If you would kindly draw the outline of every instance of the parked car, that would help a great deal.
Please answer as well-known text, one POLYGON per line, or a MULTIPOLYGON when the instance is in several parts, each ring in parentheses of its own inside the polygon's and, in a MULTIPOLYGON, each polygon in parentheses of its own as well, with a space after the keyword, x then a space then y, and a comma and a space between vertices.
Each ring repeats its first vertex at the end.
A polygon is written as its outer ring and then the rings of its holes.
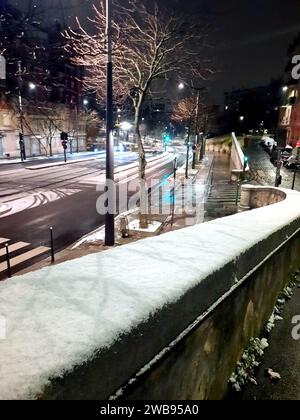
POLYGON ((277 144, 275 140, 271 137, 264 136, 260 142, 260 144, 263 148, 268 154, 272 155, 272 153, 275 146, 276 149, 277 144))
POLYGON ((103 150, 103 149, 101 145, 97 143, 92 143, 94 144, 89 144, 87 147, 87 151, 94 152, 99 152, 99 151, 103 150))

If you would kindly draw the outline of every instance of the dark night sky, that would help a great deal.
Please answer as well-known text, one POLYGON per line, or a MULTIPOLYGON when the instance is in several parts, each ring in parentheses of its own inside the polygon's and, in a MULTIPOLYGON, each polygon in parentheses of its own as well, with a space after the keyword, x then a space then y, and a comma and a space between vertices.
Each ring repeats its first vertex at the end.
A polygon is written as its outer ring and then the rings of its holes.
MULTIPOLYGON (((287 47, 300 30, 300 0, 253 0, 247 1, 235 0, 162 0, 164 4, 198 14, 200 21, 211 24, 213 29, 210 38, 211 47, 208 53, 215 58, 219 72, 210 83, 211 101, 222 104, 224 91, 234 88, 252 87, 268 83, 273 78, 281 76, 287 61, 287 47)), ((87 11, 92 3, 98 1, 88 0, 35 0, 34 2, 48 8, 49 16, 54 17, 63 5, 65 17, 77 15, 82 17, 87 15, 87 11)), ((27 0, 11 0, 11 2, 23 5, 27 0)))

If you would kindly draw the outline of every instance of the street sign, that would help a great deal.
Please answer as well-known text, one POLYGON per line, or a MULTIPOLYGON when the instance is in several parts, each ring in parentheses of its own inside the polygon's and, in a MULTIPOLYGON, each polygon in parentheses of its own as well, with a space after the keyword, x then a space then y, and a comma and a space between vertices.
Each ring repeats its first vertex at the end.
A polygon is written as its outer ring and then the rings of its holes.
POLYGON ((62 132, 61 135, 61 140, 63 141, 67 141, 68 139, 68 133, 64 132, 62 132))
POLYGON ((68 146, 66 145, 68 145, 67 141, 63 140, 65 141, 62 141, 62 145, 64 149, 65 150, 66 150, 68 146))

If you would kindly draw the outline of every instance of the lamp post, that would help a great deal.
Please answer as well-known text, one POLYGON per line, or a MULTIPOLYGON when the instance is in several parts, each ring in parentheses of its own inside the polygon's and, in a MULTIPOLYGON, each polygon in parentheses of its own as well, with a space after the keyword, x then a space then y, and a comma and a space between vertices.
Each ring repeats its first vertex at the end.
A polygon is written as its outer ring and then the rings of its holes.
MULTIPOLYGON (((194 144, 195 146, 199 146, 200 142, 199 129, 200 109, 200 92, 204 90, 206 88, 200 87, 195 87, 191 85, 187 86, 192 90, 197 92, 196 108, 196 112, 195 139, 194 144)), ((202 160, 205 154, 204 147, 204 138, 202 137, 201 141, 200 160, 202 160)), ((197 153, 194 153, 193 158, 192 169, 195 169, 196 161, 197 161, 196 156, 197 153)), ((178 85, 178 89, 182 90, 185 88, 185 84, 181 81, 178 85)))
POLYGON ((300 142, 298 142, 296 148, 297 146, 297 152, 296 163, 293 177, 292 190, 294 190, 296 181, 297 174, 298 170, 298 166, 300 155, 300 142))
POLYGON ((20 156, 22 162, 26 159, 26 155, 24 139, 24 120, 23 105, 21 88, 22 80, 22 66, 21 61, 18 61, 18 97, 19 113, 20 129, 19 136, 20 156))
POLYGON ((245 117, 242 115, 239 117, 240 125, 241 135, 243 135, 243 130, 245 117))
POLYGON ((113 123, 113 75, 112 52, 112 0, 106 0, 106 37, 107 59, 107 95, 106 128, 106 179, 108 183, 107 187, 108 201, 108 205, 105 222, 105 246, 114 246, 115 242, 115 216, 114 211, 115 195, 114 188, 112 188, 114 180, 114 164, 113 123))

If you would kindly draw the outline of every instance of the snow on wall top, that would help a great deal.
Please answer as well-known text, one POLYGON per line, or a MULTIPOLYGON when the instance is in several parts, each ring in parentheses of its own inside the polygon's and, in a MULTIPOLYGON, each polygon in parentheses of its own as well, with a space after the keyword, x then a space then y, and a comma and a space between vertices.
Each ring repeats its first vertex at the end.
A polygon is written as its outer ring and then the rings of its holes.
POLYGON ((6 340, 0 333, 0 399, 34 399, 54 377, 59 377, 76 366, 92 358, 96 351, 109 346, 122 334, 127 332, 165 305, 176 301, 186 292, 212 273, 237 257, 253 245, 298 219, 300 224, 300 193, 286 191, 288 195, 285 201, 271 206, 235 215, 153 238, 147 239, 125 246, 42 269, 13 279, 0 284, 0 327, 6 326, 6 340))

